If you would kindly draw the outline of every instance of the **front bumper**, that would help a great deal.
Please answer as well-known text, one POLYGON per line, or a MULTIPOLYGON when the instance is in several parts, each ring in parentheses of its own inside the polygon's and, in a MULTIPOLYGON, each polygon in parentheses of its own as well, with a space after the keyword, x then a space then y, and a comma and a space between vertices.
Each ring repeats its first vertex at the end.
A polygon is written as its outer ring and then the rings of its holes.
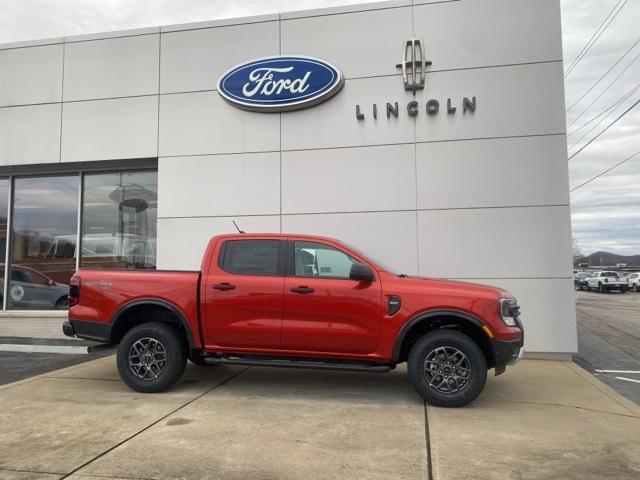
POLYGON ((493 340, 493 344, 495 364, 494 363, 495 375, 501 375, 506 369, 507 365, 512 365, 518 362, 522 357, 524 350, 523 340, 506 341, 493 340))

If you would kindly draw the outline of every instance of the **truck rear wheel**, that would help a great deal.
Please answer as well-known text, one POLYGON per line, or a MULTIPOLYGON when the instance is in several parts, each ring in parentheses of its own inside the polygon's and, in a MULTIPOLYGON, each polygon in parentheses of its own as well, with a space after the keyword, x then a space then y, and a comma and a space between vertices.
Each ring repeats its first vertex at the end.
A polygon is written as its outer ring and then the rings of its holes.
POLYGON ((483 353, 476 343, 466 335, 458 331, 444 329, 430 332, 418 340, 413 346, 409 354, 408 363, 408 373, 413 386, 419 395, 432 405, 444 407, 459 407, 467 405, 475 399, 482 391, 486 382, 487 374, 487 364, 483 353))
POLYGON ((145 323, 135 327, 125 334, 118 348, 117 355, 117 367, 122 380, 131 388, 137 391, 145 393, 152 393, 161 392, 167 389, 180 379, 186 367, 186 353, 183 348, 180 336, 174 328, 168 325, 159 323, 145 323))

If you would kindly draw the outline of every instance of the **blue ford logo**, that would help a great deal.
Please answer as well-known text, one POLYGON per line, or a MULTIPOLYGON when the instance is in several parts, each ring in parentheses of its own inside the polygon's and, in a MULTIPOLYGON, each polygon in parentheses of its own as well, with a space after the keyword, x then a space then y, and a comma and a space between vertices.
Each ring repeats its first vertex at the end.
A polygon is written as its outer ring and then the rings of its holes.
POLYGON ((319 103, 328 99, 340 90, 344 82, 343 74, 335 66, 316 58, 301 56, 275 56, 253 60, 230 69, 219 78, 217 87, 219 94, 226 100, 240 108, 258 111, 276 112, 302 109, 319 103))

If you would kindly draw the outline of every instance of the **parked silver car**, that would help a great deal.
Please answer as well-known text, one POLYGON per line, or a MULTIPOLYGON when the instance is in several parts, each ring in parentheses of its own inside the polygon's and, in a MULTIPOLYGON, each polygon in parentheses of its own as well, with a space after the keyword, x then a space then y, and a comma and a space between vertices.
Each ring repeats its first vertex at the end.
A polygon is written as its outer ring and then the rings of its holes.
MULTIPOLYGON (((47 276, 32 268, 18 265, 11 266, 11 276, 8 294, 8 305, 14 308, 23 309, 64 309, 68 307, 68 302, 69 286, 55 281, 47 276)), ((0 301, 2 301, 2 293, 4 290, 4 277, 0 279, 0 301)))

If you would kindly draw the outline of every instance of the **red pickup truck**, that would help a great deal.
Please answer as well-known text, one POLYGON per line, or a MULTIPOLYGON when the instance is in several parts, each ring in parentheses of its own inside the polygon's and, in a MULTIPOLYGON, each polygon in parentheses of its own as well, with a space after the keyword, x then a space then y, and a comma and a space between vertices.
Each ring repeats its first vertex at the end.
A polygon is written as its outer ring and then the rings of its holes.
POLYGON ((506 290, 470 283, 395 274, 351 247, 335 239, 307 235, 241 234, 213 236, 204 254, 200 271, 79 270, 70 281, 69 316, 62 329, 66 335, 117 345, 117 367, 124 382, 139 392, 160 392, 180 379, 188 359, 199 365, 234 364, 289 367, 322 368, 385 372, 406 361, 409 377, 418 394, 433 405, 456 407, 466 405, 478 396, 486 383, 487 370, 494 367, 496 376, 521 357, 523 349, 523 331, 516 300, 506 290))

